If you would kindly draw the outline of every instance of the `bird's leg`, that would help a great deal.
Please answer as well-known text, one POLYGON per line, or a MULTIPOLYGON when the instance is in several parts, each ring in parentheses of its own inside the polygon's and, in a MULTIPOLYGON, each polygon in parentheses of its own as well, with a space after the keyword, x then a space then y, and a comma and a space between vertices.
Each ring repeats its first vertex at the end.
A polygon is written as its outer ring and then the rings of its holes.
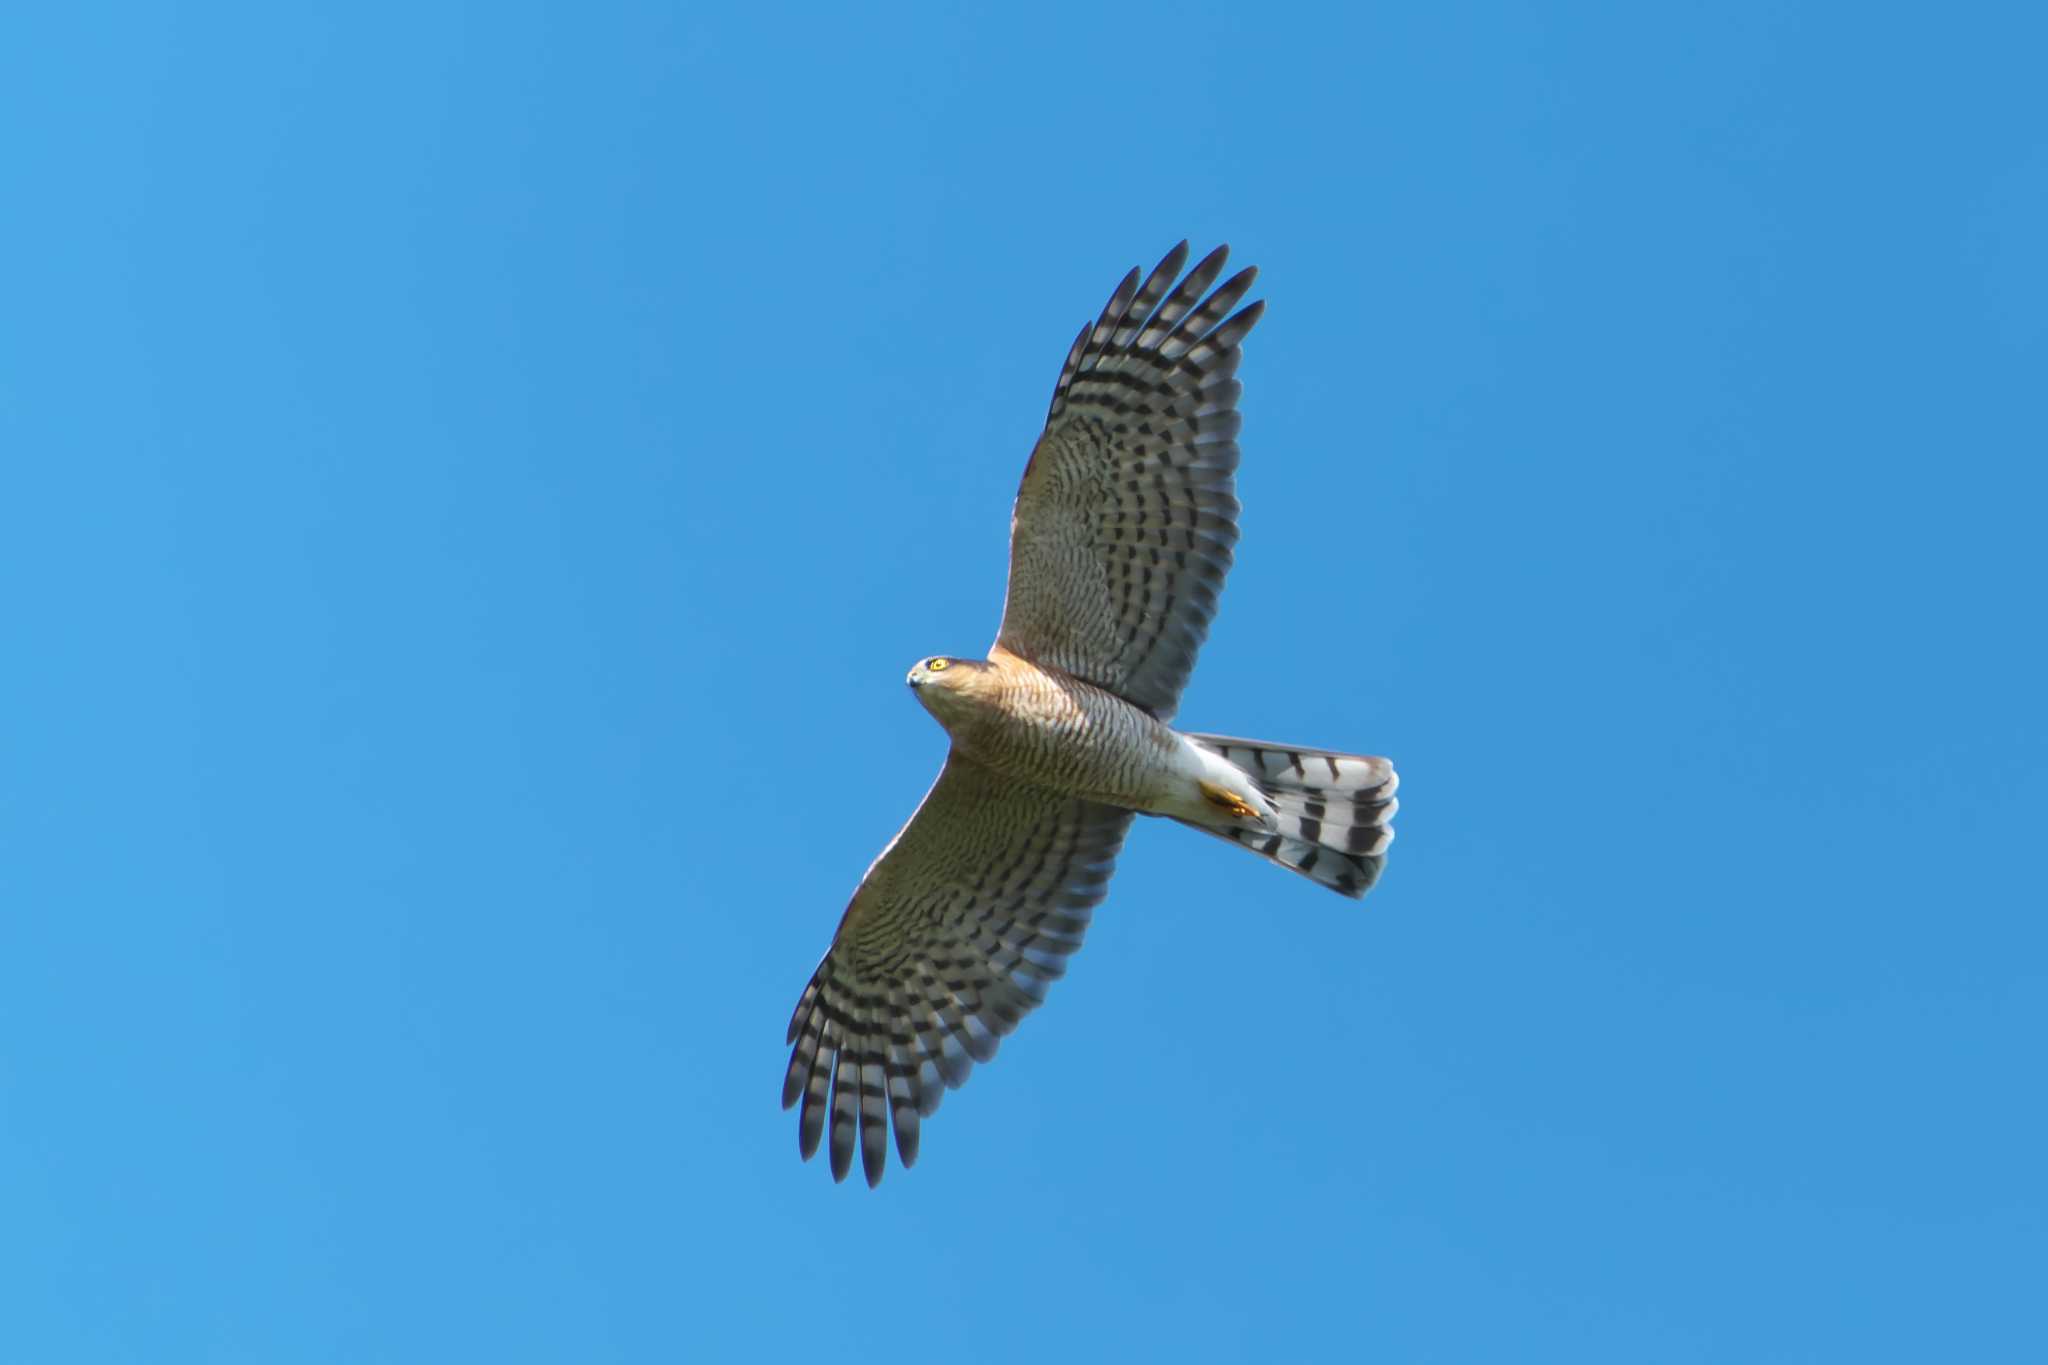
POLYGON ((1204 799, 1210 804, 1239 819, 1263 822, 1260 812, 1237 794, 1207 779, 1199 781, 1199 789, 1204 799))

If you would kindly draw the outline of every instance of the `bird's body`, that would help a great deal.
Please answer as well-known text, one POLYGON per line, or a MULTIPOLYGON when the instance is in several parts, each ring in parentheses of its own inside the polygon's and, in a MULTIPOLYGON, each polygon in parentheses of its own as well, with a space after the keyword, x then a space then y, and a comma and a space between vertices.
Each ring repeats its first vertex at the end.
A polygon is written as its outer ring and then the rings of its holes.
POLYGON ((1169 726, 1109 691, 1055 669, 1045 669, 998 646, 986 663, 953 659, 942 675, 929 672, 929 661, 911 672, 920 699, 947 730, 959 752, 1000 774, 1096 802, 1144 813, 1186 818, 1202 813, 1201 781, 1222 782, 1239 798, 1255 805, 1260 800, 1250 780, 1226 763, 1210 758, 1169 726))
POLYGON ((1038 1002, 1079 945, 1134 814, 1160 815, 1237 844, 1350 897, 1375 882, 1390 838, 1396 779, 1388 760, 1176 730, 1170 725, 1234 553, 1240 344, 1264 305, 1235 309, 1256 274, 1249 269, 1216 286, 1227 251, 1220 247, 1177 281, 1188 252, 1184 242, 1144 278, 1134 270, 1072 346, 1014 506, 1010 579, 1002 625, 985 661, 934 655, 913 668, 907 681, 954 741, 944 768, 914 815, 867 871, 791 1020, 783 1105, 800 1105, 799 1147, 808 1159, 829 1129, 832 1174, 843 1179, 858 1145, 868 1183, 880 1181, 891 1127, 904 1166, 916 1160, 922 1121, 1038 1002))

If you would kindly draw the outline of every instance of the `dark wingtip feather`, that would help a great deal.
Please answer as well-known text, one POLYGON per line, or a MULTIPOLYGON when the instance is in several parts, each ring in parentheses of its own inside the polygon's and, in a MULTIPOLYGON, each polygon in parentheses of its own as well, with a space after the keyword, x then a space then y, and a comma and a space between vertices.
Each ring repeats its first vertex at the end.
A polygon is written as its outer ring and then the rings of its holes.
POLYGON ((830 1110, 829 1157, 834 1183, 844 1180, 850 1169, 858 1114, 858 1080, 853 1056, 843 1040, 833 1075, 830 1110))
POLYGON ((1179 275, 1190 252, 1190 244, 1187 239, 1183 239, 1166 254, 1150 273, 1152 279, 1163 279, 1167 283, 1179 275))
POLYGON ((782 1091, 781 1106, 785 1111, 793 1107, 803 1090, 803 1085, 808 1073, 808 1067, 800 1050, 793 1050, 789 1065, 786 1072, 782 1091))
POLYGON ((850 1171, 852 1152, 852 1143, 850 1139, 842 1140, 840 1134, 835 1131, 829 1149, 829 1157, 831 1176, 835 1183, 843 1183, 850 1171))
POLYGON ((824 1125, 824 1105, 819 1101, 817 1088, 807 1085, 803 1094, 803 1106, 799 1115, 798 1136, 800 1157, 806 1162, 815 1156, 821 1141, 824 1125))
POLYGON ((896 1110, 893 1117, 895 1140, 900 1163, 907 1170, 914 1165, 918 1155, 921 1124, 918 1107, 911 1106, 896 1110))
POLYGON ((1122 280, 1099 316, 1098 327, 1112 323, 1121 315, 1137 292, 1143 277, 1139 268, 1133 267, 1122 280))

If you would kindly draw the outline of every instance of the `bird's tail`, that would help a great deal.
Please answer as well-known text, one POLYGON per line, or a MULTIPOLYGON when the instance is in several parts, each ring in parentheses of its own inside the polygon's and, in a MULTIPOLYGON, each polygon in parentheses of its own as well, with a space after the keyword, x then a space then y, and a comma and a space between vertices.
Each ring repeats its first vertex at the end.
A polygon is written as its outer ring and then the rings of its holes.
POLYGON ((1242 770, 1277 809, 1276 828, 1188 824, 1237 843, 1272 861, 1348 896, 1361 897, 1377 879, 1393 834, 1390 822, 1398 806, 1394 794, 1399 780, 1389 760, 1191 732, 1184 737, 1242 770))

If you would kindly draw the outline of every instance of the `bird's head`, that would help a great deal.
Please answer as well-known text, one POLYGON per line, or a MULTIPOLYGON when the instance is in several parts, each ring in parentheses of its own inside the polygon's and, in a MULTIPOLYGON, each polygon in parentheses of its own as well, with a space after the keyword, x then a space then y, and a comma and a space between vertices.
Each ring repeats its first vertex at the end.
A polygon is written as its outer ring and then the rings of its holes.
POLYGON ((932 656, 921 660, 909 671, 906 681, 920 702, 942 720, 962 713, 969 705, 977 684, 990 666, 982 661, 946 656, 932 656))

